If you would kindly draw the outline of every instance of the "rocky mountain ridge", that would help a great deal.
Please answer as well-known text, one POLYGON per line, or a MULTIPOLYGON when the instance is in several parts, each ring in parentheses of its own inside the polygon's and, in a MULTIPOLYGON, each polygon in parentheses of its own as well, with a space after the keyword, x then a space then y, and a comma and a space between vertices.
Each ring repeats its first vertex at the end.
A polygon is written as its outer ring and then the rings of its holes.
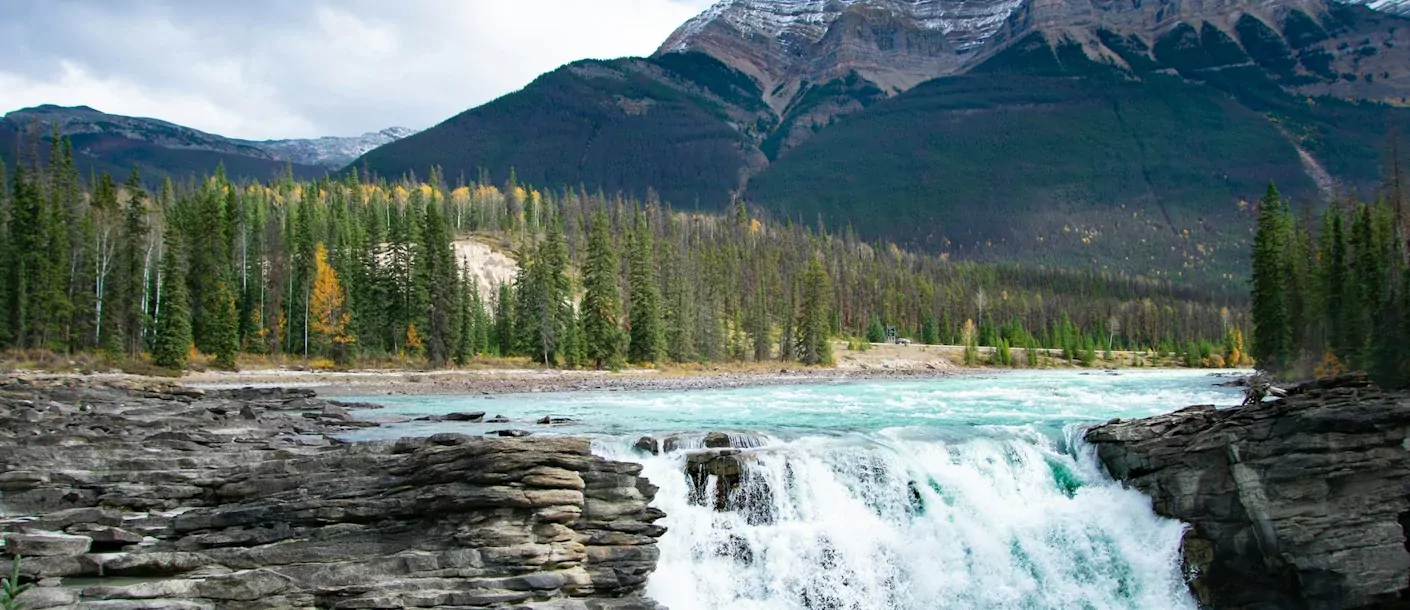
POLYGON ((263 160, 340 169, 365 152, 415 133, 409 128, 393 127, 352 137, 329 137, 256 141, 224 137, 157 119, 109 114, 86 106, 66 107, 54 105, 43 105, 9 112, 1 120, 18 132, 36 126, 47 136, 55 124, 65 136, 84 136, 99 141, 88 147, 78 147, 78 153, 99 154, 112 145, 106 140, 118 138, 155 145, 166 149, 206 151, 235 155, 263 160))
MULTIPOLYGON (((1344 8, 1362 4, 1387 14, 1410 15, 1410 4, 1403 0, 1365 0, 1348 3, 1320 0, 1185 2, 1170 0, 1127 3, 1085 0, 721 0, 677 29, 657 50, 656 55, 694 51, 705 53, 757 80, 770 106, 784 119, 791 104, 810 87, 856 74, 891 96, 930 79, 966 72, 1031 33, 1041 33, 1054 45, 1067 41, 1077 44, 1093 59, 1126 65, 1122 50, 1109 39, 1138 40, 1149 49, 1182 23, 1198 29, 1208 22, 1232 41, 1239 38, 1239 19, 1255 18, 1273 30, 1285 30, 1295 11, 1312 18, 1308 38, 1333 39, 1327 30, 1339 29, 1329 16, 1344 8)), ((1383 99, 1384 93, 1370 87, 1341 86, 1338 93, 1369 99, 1383 99)), ((1327 50, 1338 67, 1344 67, 1343 56, 1363 59, 1338 42, 1327 50)), ((1397 73, 1397 93, 1403 98, 1410 83, 1397 73)), ((1400 42, 1392 25, 1387 39, 1400 42)), ((1405 53, 1384 47, 1400 58, 1405 53)))

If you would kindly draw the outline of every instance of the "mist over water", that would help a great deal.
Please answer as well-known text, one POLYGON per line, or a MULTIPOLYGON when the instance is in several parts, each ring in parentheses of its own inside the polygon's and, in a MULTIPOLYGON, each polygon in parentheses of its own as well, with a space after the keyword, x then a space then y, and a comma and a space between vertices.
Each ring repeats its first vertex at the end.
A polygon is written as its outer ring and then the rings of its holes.
MULTIPOLYGON (((648 585, 648 595, 672 609, 856 609, 1002 608, 1179 609, 1197 607, 1184 588, 1178 557, 1182 524, 1155 516, 1146 498, 1111 481, 1080 439, 1082 428, 1115 417, 1138 417, 1171 411, 1192 404, 1236 405, 1241 395, 1234 389, 1212 387, 1218 380, 1199 370, 1119 373, 1025 372, 919 381, 823 384, 714 391, 552 394, 482 398, 436 396, 375 398, 395 413, 422 414, 478 409, 520 420, 552 415, 579 420, 553 432, 592 436, 597 454, 644 464, 644 474, 660 488, 654 504, 666 512, 661 560, 648 585), (705 431, 734 431, 741 476, 723 511, 695 485, 714 490, 715 476, 687 477, 687 455, 699 448, 705 431), (676 438, 684 449, 652 457, 632 449, 633 441, 645 434, 676 438)), ((439 423, 394 426, 368 432, 387 436, 449 431, 478 433, 507 426, 439 423)))

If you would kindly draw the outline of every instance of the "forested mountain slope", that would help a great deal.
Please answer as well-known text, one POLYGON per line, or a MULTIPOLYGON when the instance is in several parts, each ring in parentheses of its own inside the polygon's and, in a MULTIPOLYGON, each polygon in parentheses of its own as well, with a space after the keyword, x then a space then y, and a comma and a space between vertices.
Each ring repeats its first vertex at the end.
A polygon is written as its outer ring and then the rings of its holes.
POLYGON ((358 163, 390 178, 440 165, 449 175, 482 176, 502 182, 513 168, 536 183, 576 185, 643 196, 652 188, 678 207, 717 207, 740 197, 777 218, 856 229, 863 238, 886 238, 950 255, 1082 266, 1232 285, 1241 283, 1251 222, 1246 206, 1274 179, 1297 205, 1319 205, 1338 191, 1373 196, 1388 136, 1410 123, 1404 108, 1410 86, 1410 19, 1364 6, 1309 0, 1207 4, 1156 2, 1120 6, 1083 0, 956 3, 946 0, 725 0, 680 28, 652 58, 572 63, 503 98, 459 115, 426 132, 371 152, 358 163))

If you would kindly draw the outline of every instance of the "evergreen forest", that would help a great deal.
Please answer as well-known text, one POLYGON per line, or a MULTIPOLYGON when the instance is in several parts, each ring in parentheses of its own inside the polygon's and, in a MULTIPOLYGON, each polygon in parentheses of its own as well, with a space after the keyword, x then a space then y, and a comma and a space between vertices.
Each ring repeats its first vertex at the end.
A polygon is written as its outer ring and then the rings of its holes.
POLYGON ((1295 213, 1271 183, 1258 206, 1258 224, 1252 259, 1252 304, 1253 330, 1251 352, 1262 368, 1286 378, 1333 375, 1353 370, 1366 371, 1382 387, 1410 386, 1410 350, 1404 345, 1410 338, 1410 258, 1404 193, 1397 164, 1383 196, 1369 203, 1348 199, 1335 202, 1319 215, 1307 208, 1295 213))
MULTIPOLYGON (((197 362, 231 370, 257 358, 333 367, 388 365, 423 367, 461 366, 486 357, 518 357, 557 367, 615 368, 673 363, 791 361, 810 366, 834 360, 834 341, 873 339, 886 327, 917 343, 994 347, 994 364, 1013 364, 1009 349, 1061 350, 1067 359, 1093 365, 1097 351, 1125 350, 1182 355, 1189 365, 1239 365, 1241 334, 1249 320, 1245 295, 1209 292, 1149 278, 1008 264, 959 262, 858 238, 850 228, 771 221, 741 201, 725 214, 681 212, 649 192, 640 199, 570 187, 536 187, 516 181, 450 180, 437 170, 392 181, 354 172, 301 181, 289 173, 268 182, 231 179, 221 167, 196 180, 147 182, 137 166, 126 176, 80 175, 71 142, 55 133, 44 155, 32 143, 14 167, 0 166, 0 258, 8 262, 0 279, 0 345, 8 349, 101 354, 115 363, 145 363, 176 372, 197 362), (509 254, 519 263, 513 281, 481 282, 454 245, 467 239, 509 254)), ((1384 213, 1372 210, 1372 238, 1383 239, 1384 213)), ((1358 239, 1359 216, 1349 218, 1351 241, 1358 239)))

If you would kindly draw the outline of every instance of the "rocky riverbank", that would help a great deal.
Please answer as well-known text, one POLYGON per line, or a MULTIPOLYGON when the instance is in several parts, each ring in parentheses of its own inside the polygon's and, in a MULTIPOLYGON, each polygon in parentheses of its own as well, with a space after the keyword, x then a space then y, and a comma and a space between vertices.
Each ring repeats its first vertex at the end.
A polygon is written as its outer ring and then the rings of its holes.
POLYGON ((188 374, 182 381, 187 385, 212 389, 247 386, 316 388, 324 396, 450 395, 490 395, 592 391, 688 391, 879 380, 931 379, 957 374, 957 369, 936 369, 850 370, 824 368, 794 368, 759 370, 724 370, 658 371, 650 369, 630 369, 615 373, 606 371, 537 369, 501 370, 379 371, 341 372, 251 371, 232 372, 214 371, 188 374))
POLYGON ((1410 526, 1410 394, 1384 392, 1372 386, 1363 375, 1348 375, 1288 388, 1288 397, 1232 410, 1196 405, 1168 415, 1129 421, 1116 420, 1089 430, 1085 435, 1113 476, 1150 496, 1157 513, 1190 524, 1182 545, 1189 588, 1204 607, 1225 609, 1278 609, 1405 608, 1410 594, 1410 549, 1405 529, 1410 526))
POLYGON ((20 597, 28 610, 56 607, 147 609, 485 607, 640 609, 658 607, 641 594, 647 576, 655 567, 662 512, 648 506, 657 489, 639 475, 641 466, 595 458, 586 440, 566 437, 495 439, 448 434, 386 442, 342 443, 334 435, 369 424, 348 416, 358 405, 320 399, 308 390, 198 390, 170 384, 95 383, 72 380, 44 383, 0 379, 0 524, 6 556, 22 555, 21 579, 37 584, 20 597))

